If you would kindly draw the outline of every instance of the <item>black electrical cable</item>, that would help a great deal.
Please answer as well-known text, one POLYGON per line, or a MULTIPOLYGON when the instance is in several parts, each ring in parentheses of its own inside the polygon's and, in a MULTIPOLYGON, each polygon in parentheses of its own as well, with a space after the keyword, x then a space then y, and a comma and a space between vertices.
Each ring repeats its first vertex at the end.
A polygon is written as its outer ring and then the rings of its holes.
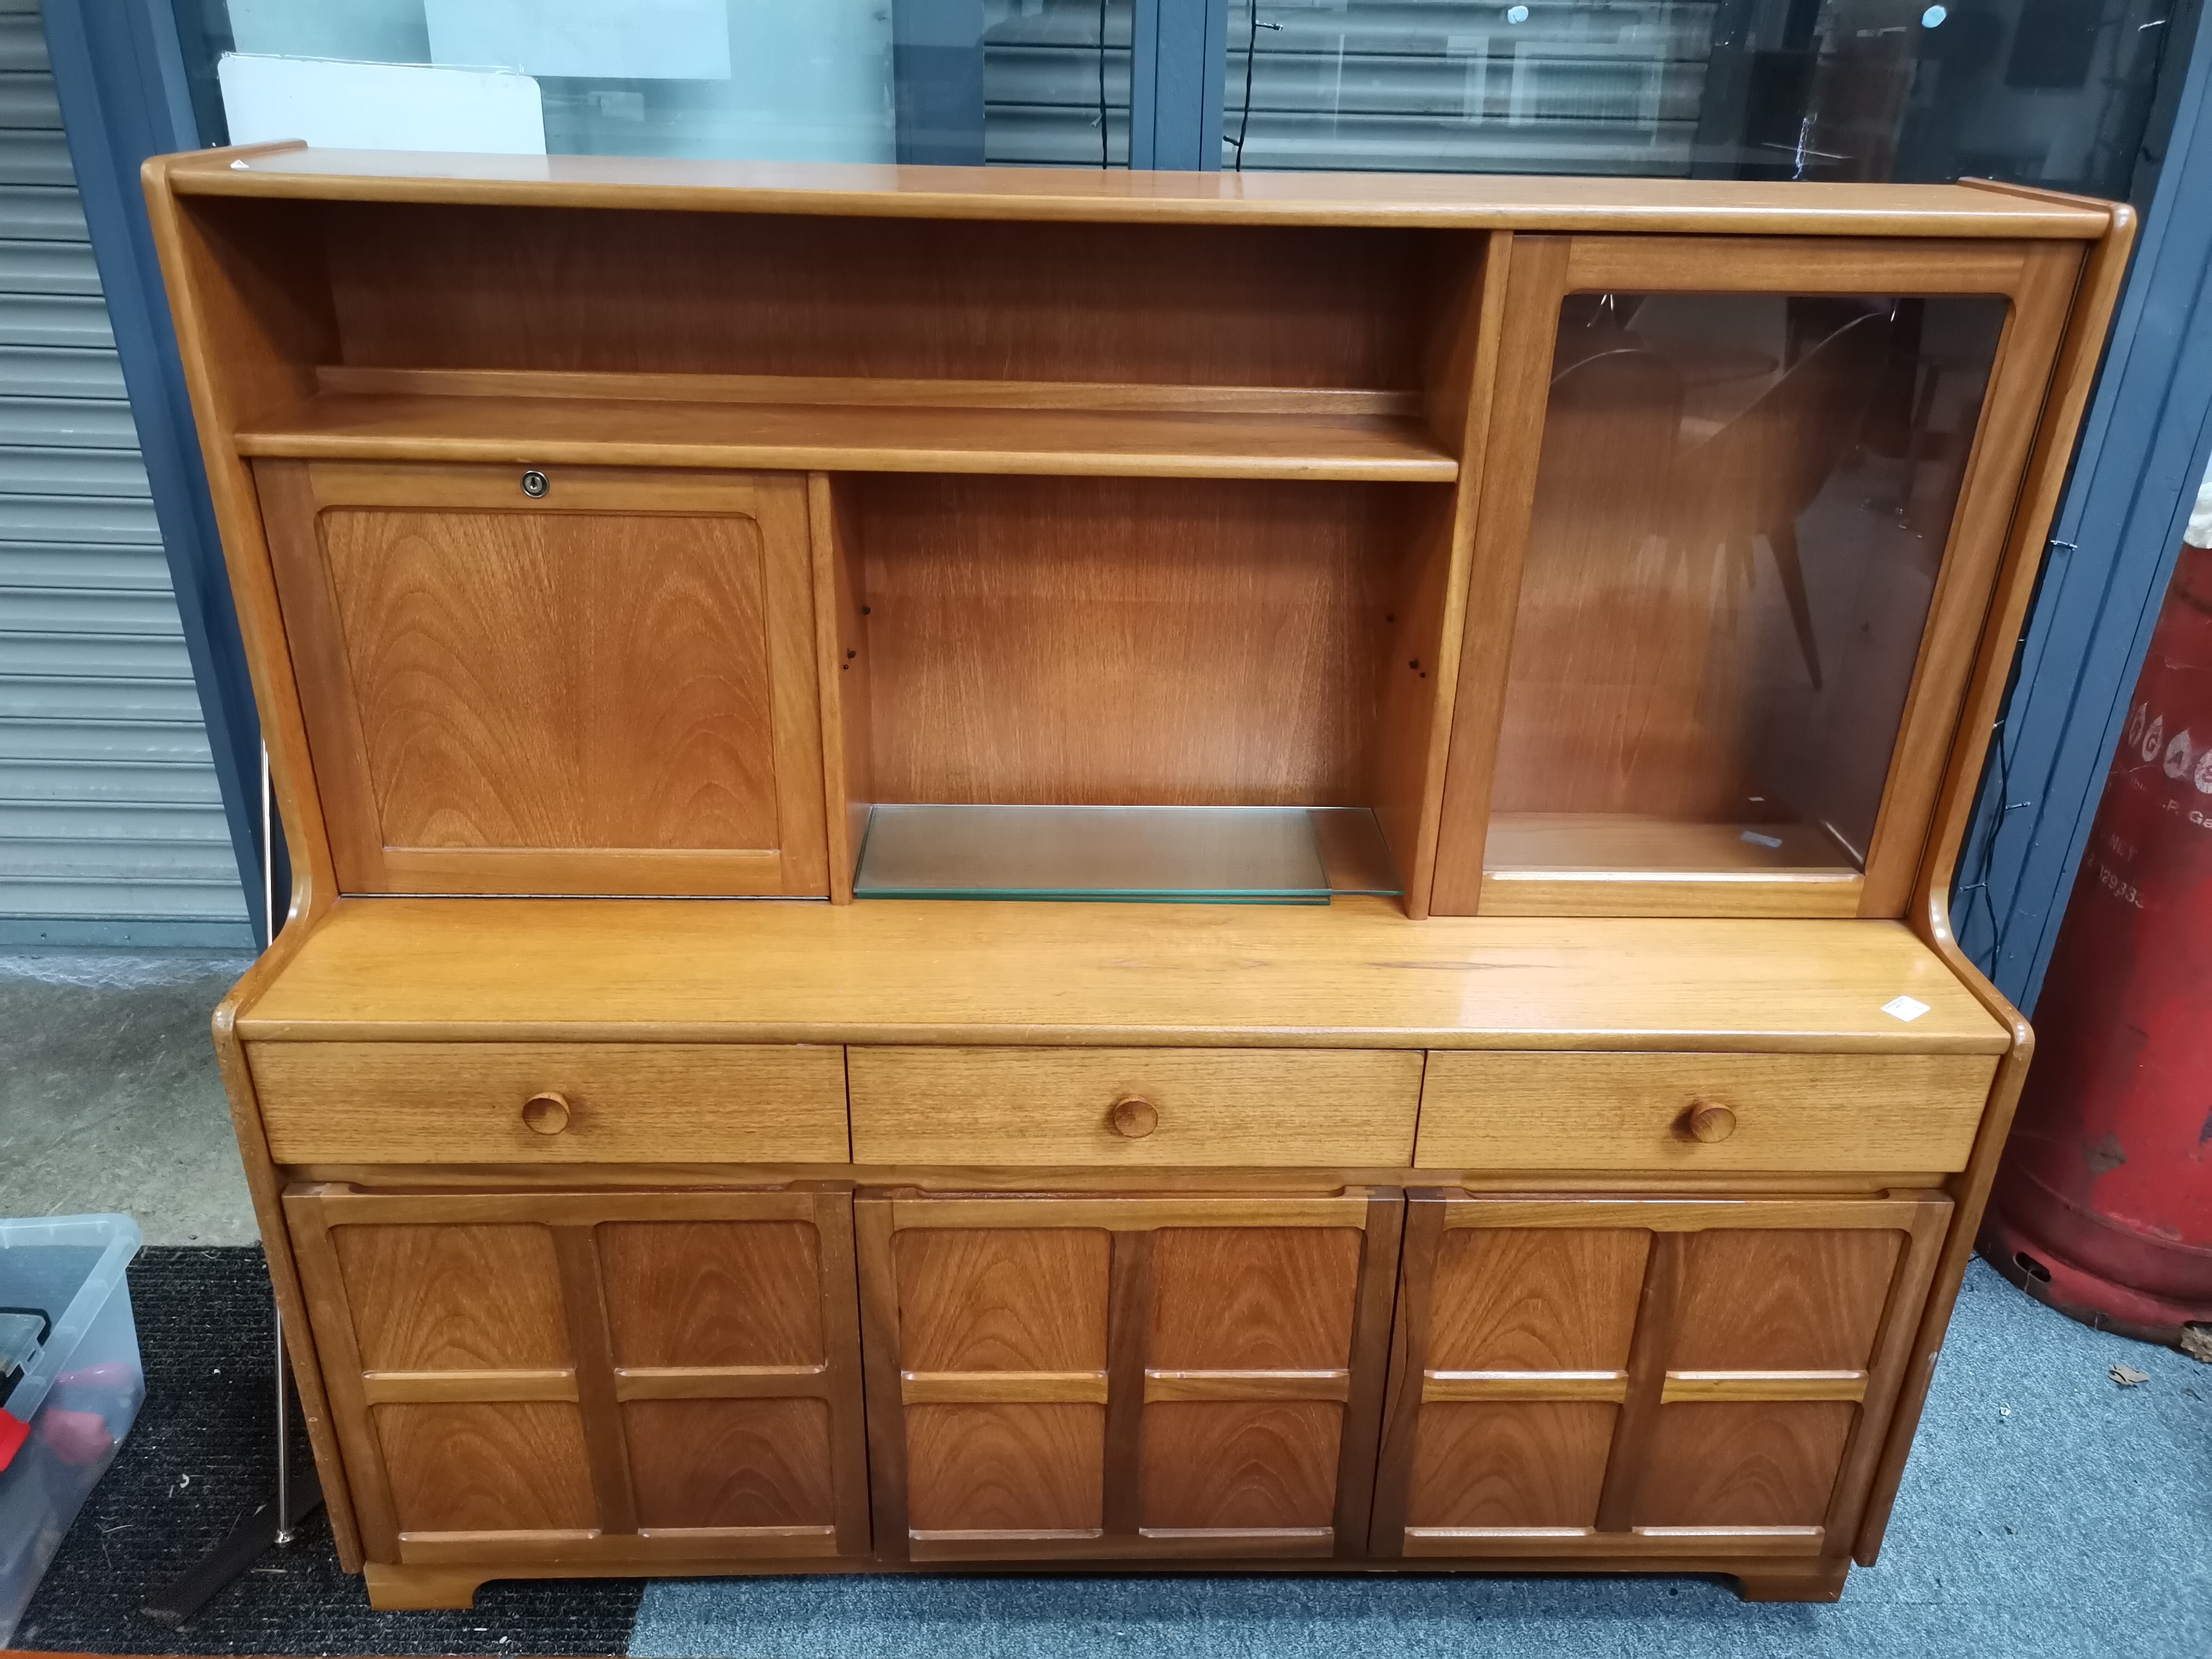
POLYGON ((1249 27, 1248 30, 1247 60, 1241 113, 1237 134, 1234 143, 1236 156, 1233 170, 1242 172, 1243 166, 1245 144, 1252 102, 1254 62, 1256 53, 1256 35, 1260 26, 1257 13, 1258 0, 1248 0, 1249 27))
POLYGON ((1104 170, 1109 167, 1107 86, 1107 21, 1108 0, 1099 0, 1097 29, 1097 105, 1101 141, 1101 169, 1104 170))

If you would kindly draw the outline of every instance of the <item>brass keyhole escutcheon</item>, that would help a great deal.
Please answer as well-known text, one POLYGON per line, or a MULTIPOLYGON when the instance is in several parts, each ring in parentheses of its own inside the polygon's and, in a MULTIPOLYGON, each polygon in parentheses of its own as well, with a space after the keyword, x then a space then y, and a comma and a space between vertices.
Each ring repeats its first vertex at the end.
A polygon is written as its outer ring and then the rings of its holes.
POLYGON ((1705 1144, 1715 1144, 1729 1139, 1736 1129, 1736 1116, 1731 1109, 1719 1103, 1703 1100, 1693 1101, 1684 1115, 1683 1128, 1692 1139, 1705 1144))
POLYGON ((538 1133, 550 1137, 562 1133, 569 1124, 571 1115, 569 1104, 562 1095, 553 1091, 532 1096, 523 1105, 521 1115, 526 1127, 538 1133))
POLYGON ((1157 1107, 1141 1097, 1129 1097, 1115 1102, 1109 1110, 1108 1121, 1115 1133, 1127 1139, 1141 1139, 1152 1133, 1158 1127, 1160 1115, 1157 1107))

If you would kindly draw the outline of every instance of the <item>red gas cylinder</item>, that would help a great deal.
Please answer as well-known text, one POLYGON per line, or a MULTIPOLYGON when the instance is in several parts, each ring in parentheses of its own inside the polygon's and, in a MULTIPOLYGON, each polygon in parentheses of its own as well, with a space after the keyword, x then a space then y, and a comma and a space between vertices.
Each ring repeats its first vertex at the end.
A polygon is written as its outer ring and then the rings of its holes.
MULTIPOLYGON (((1979 1243, 1985 1257, 2032 1295, 2091 1325, 2193 1350, 2212 1340, 2212 548, 2185 544, 2149 648, 2036 1011, 2037 1048, 1979 1243)), ((2212 512, 2200 511, 2188 541, 2212 543, 2212 512)))

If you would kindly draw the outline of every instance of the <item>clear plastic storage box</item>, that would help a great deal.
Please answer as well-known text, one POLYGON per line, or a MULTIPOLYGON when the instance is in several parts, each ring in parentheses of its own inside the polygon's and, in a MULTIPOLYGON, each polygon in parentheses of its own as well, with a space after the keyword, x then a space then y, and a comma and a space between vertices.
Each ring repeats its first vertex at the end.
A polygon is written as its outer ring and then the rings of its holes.
POLYGON ((141 1230, 129 1217, 111 1214, 0 1221, 0 1646, 5 1646, 81 1505, 109 1465, 136 1419, 144 1395, 143 1372, 125 1269, 141 1245, 141 1230))

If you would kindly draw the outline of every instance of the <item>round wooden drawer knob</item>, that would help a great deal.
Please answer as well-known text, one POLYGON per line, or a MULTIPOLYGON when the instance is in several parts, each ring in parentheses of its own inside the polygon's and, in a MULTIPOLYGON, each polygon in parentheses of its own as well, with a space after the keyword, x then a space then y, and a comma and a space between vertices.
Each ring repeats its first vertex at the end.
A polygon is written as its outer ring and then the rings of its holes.
POLYGON ((1686 1115, 1686 1124, 1689 1135, 1700 1143, 1713 1144, 1726 1140, 1734 1133, 1736 1127, 1735 1115, 1727 1107, 1713 1103, 1700 1101, 1692 1103, 1686 1115))
POLYGON ((570 1107, 564 1097, 558 1093, 548 1092, 532 1096, 522 1107, 522 1119, 526 1127, 538 1133, 550 1136, 562 1133, 569 1124, 571 1115, 570 1107))
POLYGON ((1141 1139, 1152 1134, 1159 1123, 1159 1112, 1152 1103, 1142 1098, 1132 1097, 1117 1101, 1109 1110, 1109 1125, 1116 1133, 1129 1139, 1141 1139))

